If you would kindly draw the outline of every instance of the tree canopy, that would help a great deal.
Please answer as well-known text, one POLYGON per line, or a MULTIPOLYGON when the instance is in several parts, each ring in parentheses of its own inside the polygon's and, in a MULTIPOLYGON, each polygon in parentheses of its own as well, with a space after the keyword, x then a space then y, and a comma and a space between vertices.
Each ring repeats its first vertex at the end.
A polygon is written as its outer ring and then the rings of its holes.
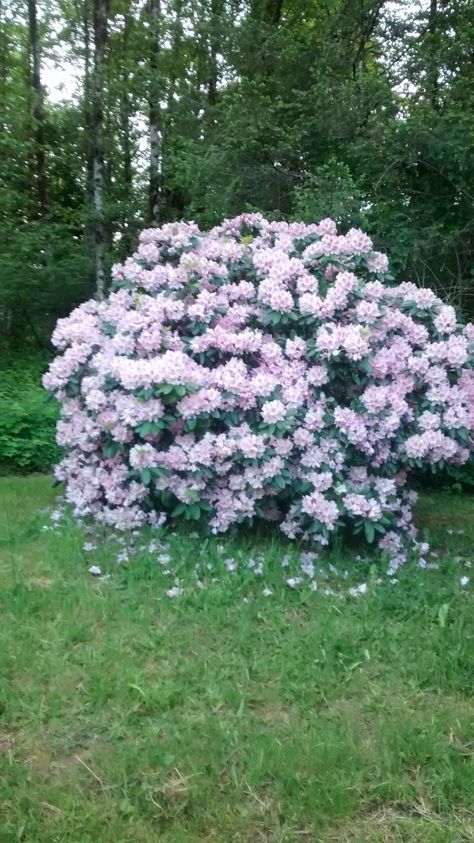
POLYGON ((111 264, 129 254, 141 226, 191 218, 204 228, 243 211, 260 211, 273 218, 312 220, 330 216, 344 229, 363 225, 379 248, 389 253, 394 278, 432 286, 451 303, 473 313, 474 237, 474 8, 470 0, 424 0, 420 2, 373 0, 158 0, 15 0, 0 4, 0 314, 2 342, 7 349, 30 344, 47 348, 53 322, 91 294, 102 295, 108 288, 111 264), (57 68, 71 83, 61 97, 52 82, 57 68))

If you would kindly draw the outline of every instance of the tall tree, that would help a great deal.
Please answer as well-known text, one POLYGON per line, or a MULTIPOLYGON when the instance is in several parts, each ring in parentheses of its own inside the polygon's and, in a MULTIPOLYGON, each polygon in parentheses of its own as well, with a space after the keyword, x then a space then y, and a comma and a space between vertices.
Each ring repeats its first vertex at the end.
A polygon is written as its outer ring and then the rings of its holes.
POLYGON ((94 0, 93 18, 94 26, 94 55, 93 88, 92 126, 93 136, 93 192, 95 235, 95 257, 96 293, 99 298, 103 298, 105 291, 105 263, 104 188, 103 122, 104 80, 104 56, 107 31, 108 0, 94 0))
MULTIPOLYGON (((124 20, 122 39, 122 59, 121 63, 122 71, 120 81, 120 120, 122 155, 122 173, 123 191, 126 196, 131 196, 133 191, 133 178, 131 129, 130 79, 130 65, 129 60, 130 38, 133 21, 130 9, 126 8, 123 14, 124 20)), ((123 219, 122 225, 123 249, 128 253, 132 247, 130 232, 130 220, 123 219)))
POLYGON ((428 16, 428 30, 427 34, 428 40, 427 71, 427 94, 433 108, 437 109, 438 105, 438 87, 439 83, 438 52, 437 44, 438 34, 438 0, 430 0, 430 4, 428 16))
POLYGON ((183 27, 183 0, 175 0, 172 19, 170 23, 170 40, 169 61, 166 76, 167 80, 166 105, 162 121, 161 160, 161 180, 162 184, 161 207, 161 220, 172 219, 175 214, 179 213, 180 197, 175 185, 172 184, 172 163, 173 142, 177 140, 175 122, 179 88, 183 85, 186 75, 186 64, 182 52, 184 36, 183 27))
POLYGON ((160 70, 161 24, 161 0, 149 0, 148 7, 150 34, 150 53, 149 66, 150 70, 149 87, 149 133, 150 149, 149 172, 148 205, 149 223, 158 224, 161 214, 161 147, 162 131, 161 98, 163 94, 163 89, 160 70))
POLYGON ((43 91, 41 83, 41 73, 40 40, 38 28, 36 0, 28 0, 28 13, 31 79, 33 112, 36 174, 36 185, 39 217, 46 221, 49 217, 48 189, 46 167, 45 132, 45 120, 43 98, 43 91))
POLYGON ((216 105, 218 97, 218 54, 220 46, 219 39, 220 25, 219 27, 220 19, 224 12, 224 5, 221 0, 211 0, 210 7, 210 15, 208 35, 208 68, 207 91, 207 99, 210 110, 216 105))
POLYGON ((92 115, 93 94, 92 89, 92 65, 93 57, 91 53, 91 19, 92 15, 91 0, 82 0, 82 39, 84 75, 82 100, 83 104, 83 113, 82 117, 84 146, 83 153, 85 160, 85 187, 86 209, 84 223, 84 234, 83 241, 85 258, 88 265, 91 279, 95 277, 95 260, 94 199, 94 153, 92 115))

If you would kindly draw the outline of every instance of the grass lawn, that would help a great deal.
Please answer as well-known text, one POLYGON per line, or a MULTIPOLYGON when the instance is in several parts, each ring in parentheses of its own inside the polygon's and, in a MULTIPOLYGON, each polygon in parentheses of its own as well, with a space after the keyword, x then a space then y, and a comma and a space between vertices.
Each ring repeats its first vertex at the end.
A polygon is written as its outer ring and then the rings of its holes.
MULTIPOLYGON (((48 477, 0 480, 0 597, 1 601, 0 690, 0 843, 193 843, 199 841, 354 843, 455 843, 474 840, 474 606, 472 584, 462 587, 459 578, 470 573, 462 561, 474 554, 474 499, 441 493, 423 497, 417 519, 439 552, 440 570, 403 569, 396 584, 376 585, 364 562, 350 563, 355 582, 368 581, 368 593, 351 598, 286 587, 279 561, 290 545, 277 536, 251 535, 205 541, 179 530, 168 542, 172 565, 185 571, 209 560, 219 567, 219 544, 235 559, 263 553, 267 598, 244 569, 223 573, 212 587, 188 590, 174 600, 165 596, 167 573, 146 550, 130 565, 116 566, 109 541, 91 554, 83 551, 84 535, 70 522, 57 532, 42 531, 47 518, 41 510, 55 501, 48 477), (96 579, 87 572, 90 564, 98 564, 112 576, 96 579)), ((331 561, 345 562, 336 548, 331 561)))

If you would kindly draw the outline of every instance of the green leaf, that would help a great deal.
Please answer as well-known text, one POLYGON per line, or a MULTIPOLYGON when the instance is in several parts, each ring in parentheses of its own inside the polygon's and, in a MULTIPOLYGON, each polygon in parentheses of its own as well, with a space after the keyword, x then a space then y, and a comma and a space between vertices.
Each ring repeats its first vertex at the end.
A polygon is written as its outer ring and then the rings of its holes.
POLYGON ((136 430, 139 436, 144 438, 152 433, 152 423, 148 421, 146 421, 137 426, 136 430))
POLYGON ((167 395, 171 394, 174 390, 174 385, 170 384, 161 384, 156 390, 159 394, 167 395))
POLYGON ((103 452, 105 457, 110 459, 116 456, 117 454, 122 452, 122 447, 120 443, 114 442, 108 442, 103 448, 103 452))
POLYGON ((438 620, 440 628, 444 628, 445 627, 448 614, 449 610, 449 603, 445 603, 440 606, 438 613, 438 620))
POLYGON ((140 478, 142 483, 147 486, 150 485, 152 479, 152 475, 150 469, 146 468, 140 471, 140 478))
POLYGON ((364 530, 366 539, 369 544, 373 543, 375 536, 375 531, 374 524, 370 521, 366 520, 364 523, 364 530))

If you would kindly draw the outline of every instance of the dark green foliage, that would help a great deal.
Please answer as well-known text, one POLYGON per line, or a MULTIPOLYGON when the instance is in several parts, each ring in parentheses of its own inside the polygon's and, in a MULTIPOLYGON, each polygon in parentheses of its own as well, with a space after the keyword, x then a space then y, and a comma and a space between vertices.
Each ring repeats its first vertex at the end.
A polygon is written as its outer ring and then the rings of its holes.
POLYGON ((448 485, 454 490, 465 492, 474 492, 474 459, 471 459, 470 462, 463 466, 457 467, 451 467, 447 470, 446 485, 448 485))
POLYGON ((422 487, 428 487, 438 489, 448 490, 459 493, 474 493, 474 456, 469 462, 461 466, 446 466, 445 470, 434 472, 428 470, 422 471, 417 475, 416 480, 422 487))
POLYGON ((20 358, 12 358, 8 360, 9 368, 0 370, 0 474, 17 473, 47 472, 59 458, 60 451, 55 442, 55 427, 58 416, 58 407, 54 400, 48 401, 47 396, 41 385, 41 374, 47 363, 39 359, 28 362, 20 358))

